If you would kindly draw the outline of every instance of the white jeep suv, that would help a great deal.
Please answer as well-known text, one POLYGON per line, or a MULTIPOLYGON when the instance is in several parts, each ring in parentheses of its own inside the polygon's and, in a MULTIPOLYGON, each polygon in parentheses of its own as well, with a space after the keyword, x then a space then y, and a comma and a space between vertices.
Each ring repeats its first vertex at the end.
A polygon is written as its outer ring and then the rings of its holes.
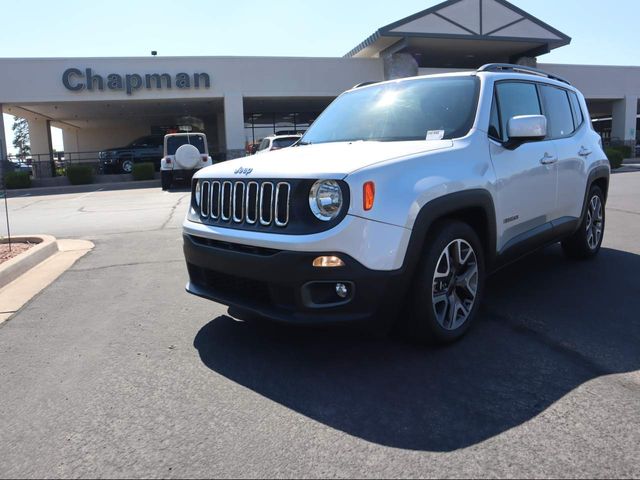
POLYGON ((560 241, 568 257, 586 259, 598 254, 603 237, 610 168, 597 133, 593 130, 584 97, 566 81, 541 71, 513 65, 491 64, 473 72, 410 78, 356 87, 339 96, 314 123, 297 146, 271 153, 264 159, 243 158, 201 170, 194 178, 191 204, 183 226, 184 252, 189 273, 188 292, 234 307, 239 311, 280 321, 304 324, 367 321, 386 324, 401 318, 414 339, 443 343, 461 338, 477 316, 486 275, 505 264, 546 245, 560 241))
POLYGON ((161 161, 161 182, 162 190, 168 190, 174 182, 179 181, 191 180, 194 173, 198 170, 212 165, 212 160, 209 154, 206 135, 203 133, 181 133, 165 135, 163 157, 161 161))
POLYGON ((260 143, 256 151, 256 154, 259 154, 282 149, 283 148, 287 148, 299 141, 302 135, 272 135, 264 138, 260 143))

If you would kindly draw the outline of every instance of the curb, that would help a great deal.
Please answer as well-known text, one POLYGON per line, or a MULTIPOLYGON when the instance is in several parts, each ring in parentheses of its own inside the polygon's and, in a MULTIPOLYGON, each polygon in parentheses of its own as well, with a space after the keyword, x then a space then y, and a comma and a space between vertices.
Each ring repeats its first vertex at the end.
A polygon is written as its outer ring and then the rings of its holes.
POLYGON ((36 187, 24 189, 17 189, 7 190, 7 197, 10 198, 30 196, 63 194, 84 193, 98 191, 107 191, 152 188, 159 188, 161 184, 160 180, 148 180, 144 181, 119 182, 111 183, 96 183, 85 185, 73 185, 42 187, 36 187))
MULTIPOLYGON (((38 244, 25 252, 5 262, 0 265, 0 289, 18 278, 29 270, 58 252, 58 244, 55 237, 48 235, 36 235, 32 236, 23 236, 12 238, 12 242, 22 242, 26 241, 38 244)), ((9 243, 4 238, 0 243, 9 243)))

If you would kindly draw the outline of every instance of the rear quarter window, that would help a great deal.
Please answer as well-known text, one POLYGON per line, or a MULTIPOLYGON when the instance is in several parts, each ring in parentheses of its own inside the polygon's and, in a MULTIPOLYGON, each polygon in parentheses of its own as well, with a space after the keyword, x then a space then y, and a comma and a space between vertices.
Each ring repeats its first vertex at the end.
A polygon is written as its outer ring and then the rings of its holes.
POLYGON ((572 109, 574 121, 574 128, 577 130, 584 122, 584 115, 577 94, 574 92, 569 92, 569 97, 572 109))

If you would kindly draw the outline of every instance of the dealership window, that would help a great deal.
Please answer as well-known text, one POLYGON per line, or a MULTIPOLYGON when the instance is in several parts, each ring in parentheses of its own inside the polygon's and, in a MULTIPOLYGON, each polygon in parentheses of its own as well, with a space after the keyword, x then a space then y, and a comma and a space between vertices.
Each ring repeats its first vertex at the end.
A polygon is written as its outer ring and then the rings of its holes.
POLYGON ((282 114, 278 113, 279 114, 275 114, 274 123, 274 133, 277 135, 283 135, 294 134, 296 130, 295 113, 282 114))
POLYGON ((319 114, 318 112, 294 112, 290 113, 254 113, 245 115, 245 142, 247 146, 258 143, 264 138, 271 135, 285 135, 300 134, 304 133, 315 120, 319 114))

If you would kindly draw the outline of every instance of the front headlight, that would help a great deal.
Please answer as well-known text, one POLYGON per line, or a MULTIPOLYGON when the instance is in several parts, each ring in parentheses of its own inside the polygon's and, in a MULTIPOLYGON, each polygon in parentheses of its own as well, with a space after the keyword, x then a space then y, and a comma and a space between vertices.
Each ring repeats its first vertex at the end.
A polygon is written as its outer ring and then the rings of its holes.
POLYGON ((334 219, 339 215, 343 205, 343 199, 342 190, 338 182, 331 180, 320 180, 315 182, 310 191, 309 198, 309 203, 311 210, 316 217, 323 221, 330 221, 334 219))
POLYGON ((195 196, 195 201, 197 206, 200 206, 201 198, 201 182, 197 180, 196 184, 194 196, 195 196))

